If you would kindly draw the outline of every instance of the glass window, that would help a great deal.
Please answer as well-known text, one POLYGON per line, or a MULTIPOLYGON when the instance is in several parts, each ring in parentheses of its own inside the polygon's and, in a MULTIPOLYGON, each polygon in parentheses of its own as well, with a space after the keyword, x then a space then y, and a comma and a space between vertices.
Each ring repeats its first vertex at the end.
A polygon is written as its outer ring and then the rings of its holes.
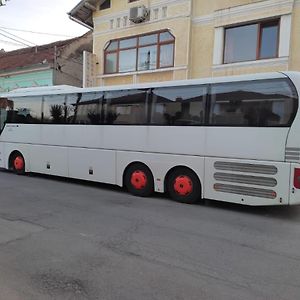
POLYGON ((109 74, 110 73, 116 73, 117 71, 117 53, 108 53, 107 55, 106 53, 105 66, 105 72, 109 74))
POLYGON ((167 67, 173 66, 174 62, 174 44, 167 44, 165 45, 161 45, 160 48, 160 68, 167 67))
POLYGON ((11 99, 11 101, 8 107, 7 116, 7 123, 22 123, 26 124, 41 123, 42 109, 42 97, 38 96, 34 96, 36 97, 23 97, 11 99))
POLYGON ((213 85, 211 89, 211 101, 210 124, 214 125, 233 126, 286 126, 290 124, 294 116, 297 103, 297 98, 296 93, 293 88, 287 80, 279 79, 267 80, 218 84, 213 85))
POLYGON ((260 54, 260 58, 266 58, 275 57, 277 56, 278 40, 278 30, 279 30, 278 26, 278 22, 276 23, 267 23, 261 26, 261 41, 260 54))
POLYGON ((125 90, 123 91, 114 91, 105 93, 105 124, 134 125, 145 125, 147 122, 147 91, 143 90, 125 90))
POLYGON ((67 94, 65 95, 49 95, 43 97, 43 113, 42 115, 43 123, 58 124, 68 124, 73 123, 76 103, 78 102, 79 94, 67 94))
POLYGON ((138 46, 137 45, 137 38, 132 38, 128 39, 124 39, 120 40, 120 49, 130 48, 138 46))
POLYGON ((151 46, 139 48, 138 63, 138 70, 147 70, 156 69, 157 67, 157 46, 155 45, 156 46, 151 46))
POLYGON ((251 60, 256 60, 257 38, 257 33, 258 27, 257 23, 252 25, 243 26, 232 28, 226 29, 225 41, 225 45, 224 62, 227 63, 237 62, 251 60))
POLYGON ((151 35, 141 36, 139 39, 139 44, 140 46, 152 44, 157 44, 158 40, 158 34, 153 34, 151 35))
POLYGON ((206 86, 189 86, 185 87, 158 88, 153 90, 153 95, 150 124, 161 125, 171 125, 175 126, 192 125, 201 125, 204 121, 205 101, 207 90, 206 86))
POLYGON ((127 72, 149 70, 167 67, 172 67, 174 64, 174 50, 175 38, 167 31, 163 31, 134 37, 125 38, 118 40, 112 40, 104 51, 105 63, 105 74, 110 74, 120 72, 127 72))
POLYGON ((120 59, 119 64, 119 72, 124 72, 135 71, 136 67, 136 49, 131 49, 129 50, 124 50, 120 51, 119 58, 120 59))
POLYGON ((160 33, 160 42, 171 41, 172 41, 174 40, 174 36, 169 32, 168 31, 160 33))
POLYGON ((112 51, 117 49, 118 47, 118 41, 114 41, 110 42, 107 48, 107 51, 112 51))
POLYGON ((74 123, 79 124, 93 124, 91 125, 103 124, 102 106, 103 94, 102 92, 93 92, 89 93, 85 93, 81 94, 75 106, 74 117, 74 123))
POLYGON ((279 20, 278 19, 271 21, 266 21, 253 24, 238 26, 225 29, 224 63, 231 63, 245 61, 268 58, 273 58, 278 56, 277 52, 279 40, 278 38, 279 34, 279 20))

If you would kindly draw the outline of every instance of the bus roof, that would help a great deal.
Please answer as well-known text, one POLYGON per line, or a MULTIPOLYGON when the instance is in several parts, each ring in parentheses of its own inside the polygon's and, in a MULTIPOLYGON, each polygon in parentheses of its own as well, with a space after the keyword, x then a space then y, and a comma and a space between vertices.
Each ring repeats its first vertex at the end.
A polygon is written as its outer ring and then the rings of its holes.
POLYGON ((281 78, 285 78, 291 73, 296 73, 300 75, 300 72, 287 72, 283 73, 279 72, 273 72, 271 73, 261 73, 245 75, 240 75, 220 77, 215 77, 196 79, 181 80, 177 81, 155 82, 139 84, 132 84, 122 85, 106 86, 83 88, 76 87, 72 86, 64 85, 41 87, 23 88, 14 90, 7 93, 0 94, 0 97, 6 97, 10 98, 15 97, 34 96, 43 95, 66 94, 72 93, 95 92, 108 91, 119 90, 138 89, 142 89, 160 87, 187 86, 186 85, 210 84, 215 83, 237 82, 241 81, 271 79, 281 78))

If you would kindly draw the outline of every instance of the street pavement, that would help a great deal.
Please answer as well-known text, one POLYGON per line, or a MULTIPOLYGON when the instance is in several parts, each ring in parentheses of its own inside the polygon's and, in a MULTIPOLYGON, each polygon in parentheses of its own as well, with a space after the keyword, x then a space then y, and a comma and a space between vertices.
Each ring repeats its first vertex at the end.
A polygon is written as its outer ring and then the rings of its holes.
POLYGON ((19 176, 1 170, 0 175, 0 300, 86 299, 117 300, 169 299, 173 300, 190 299, 243 299, 300 299, 300 207, 250 207, 210 201, 197 205, 186 205, 173 202, 163 195, 155 195, 150 198, 135 197, 116 187, 79 181, 36 175, 19 176))

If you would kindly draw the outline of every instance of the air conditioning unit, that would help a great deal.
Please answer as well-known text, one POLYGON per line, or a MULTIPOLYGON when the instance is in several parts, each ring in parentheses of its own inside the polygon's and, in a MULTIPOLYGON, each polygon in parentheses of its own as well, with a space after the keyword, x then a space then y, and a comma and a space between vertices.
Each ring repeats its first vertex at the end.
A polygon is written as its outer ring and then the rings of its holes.
POLYGON ((134 23, 139 23, 144 22, 147 18, 148 20, 149 14, 149 10, 144 6, 137 6, 139 7, 134 7, 130 8, 130 12, 129 17, 130 21, 131 21, 134 23))

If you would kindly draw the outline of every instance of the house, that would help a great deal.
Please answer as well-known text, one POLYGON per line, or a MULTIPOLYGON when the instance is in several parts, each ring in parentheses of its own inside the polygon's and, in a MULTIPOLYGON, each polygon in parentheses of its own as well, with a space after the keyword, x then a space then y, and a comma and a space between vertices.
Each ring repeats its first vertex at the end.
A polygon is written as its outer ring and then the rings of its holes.
POLYGON ((67 85, 82 86, 83 75, 82 71, 83 59, 83 51, 91 51, 92 47, 92 40, 91 33, 88 33, 83 36, 39 46, 20 49, 14 51, 6 52, 2 50, 0 53, 0 92, 9 91, 16 88, 25 87, 41 86, 58 85, 62 84, 67 85))
POLYGON ((93 55, 86 60, 86 72, 92 76, 91 82, 95 85, 127 84, 154 81, 174 80, 273 71, 300 70, 300 0, 230 0, 226 1, 180 0, 82 0, 68 13, 71 19, 93 30, 93 55))

